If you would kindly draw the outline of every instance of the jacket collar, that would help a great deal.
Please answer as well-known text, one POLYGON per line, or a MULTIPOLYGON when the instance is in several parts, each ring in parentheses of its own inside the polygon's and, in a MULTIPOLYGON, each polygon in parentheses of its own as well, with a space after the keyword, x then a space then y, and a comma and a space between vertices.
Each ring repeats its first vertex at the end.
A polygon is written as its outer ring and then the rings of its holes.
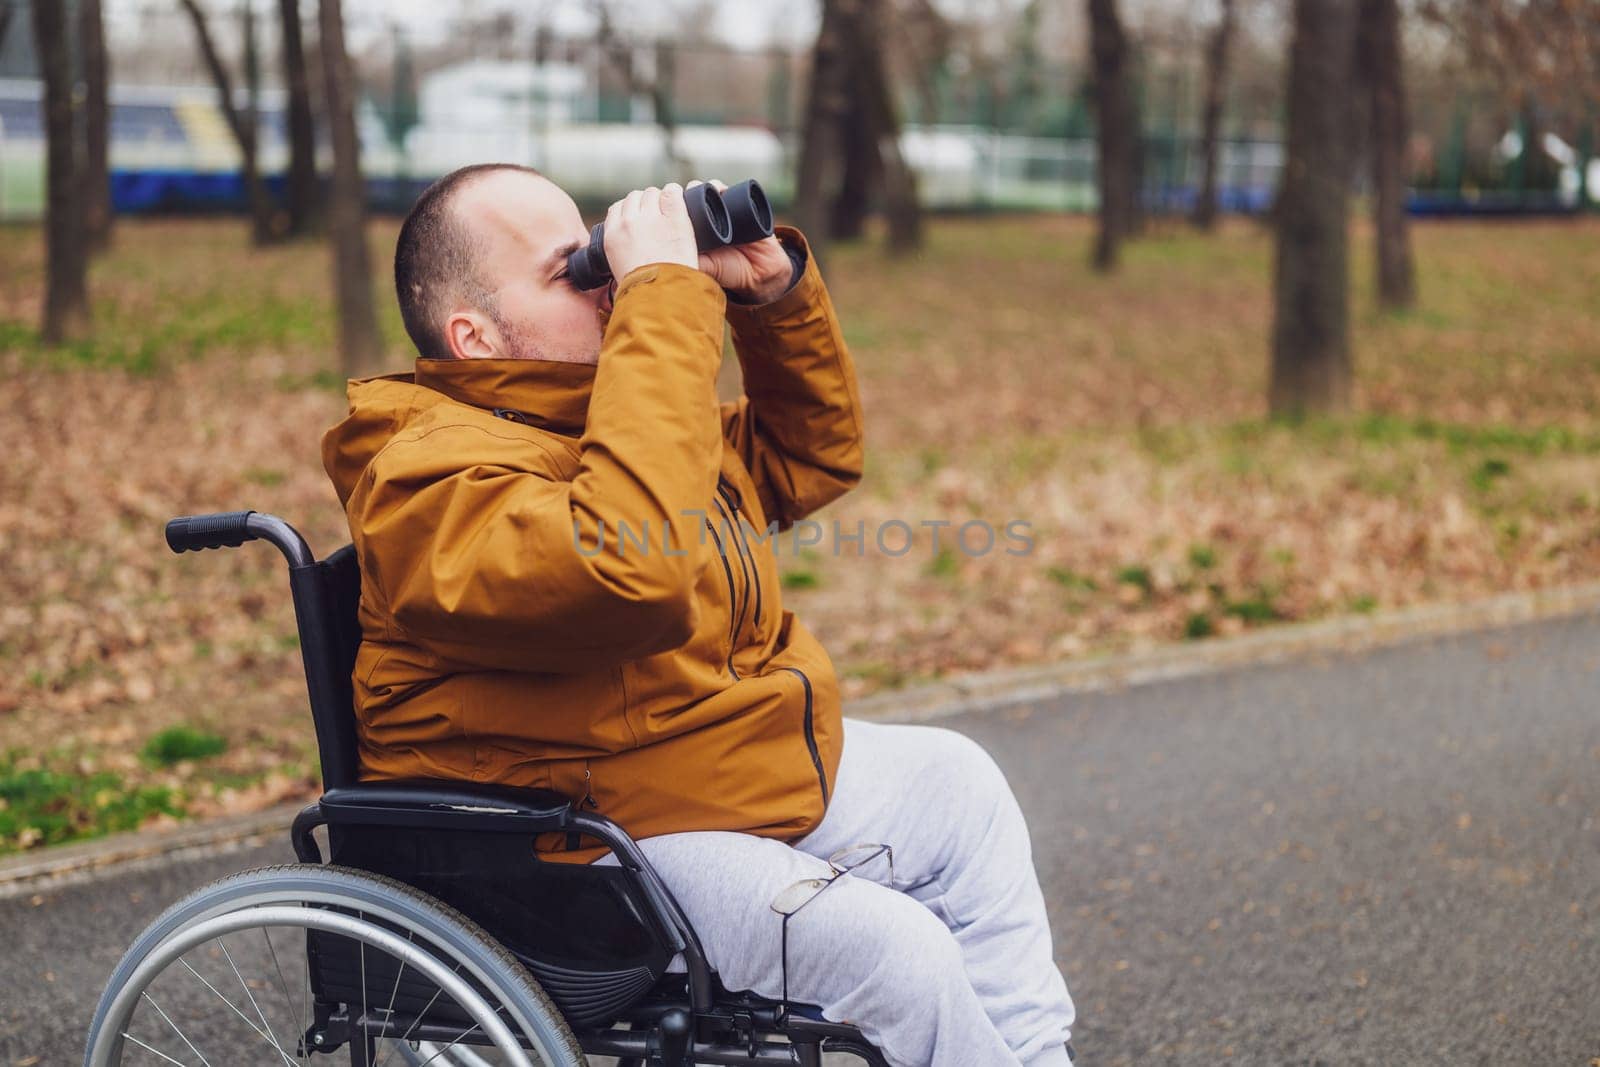
POLYGON ((498 359, 417 359, 414 379, 417 384, 431 388, 461 402, 560 434, 577 436, 583 432, 597 365, 543 360, 498 359))

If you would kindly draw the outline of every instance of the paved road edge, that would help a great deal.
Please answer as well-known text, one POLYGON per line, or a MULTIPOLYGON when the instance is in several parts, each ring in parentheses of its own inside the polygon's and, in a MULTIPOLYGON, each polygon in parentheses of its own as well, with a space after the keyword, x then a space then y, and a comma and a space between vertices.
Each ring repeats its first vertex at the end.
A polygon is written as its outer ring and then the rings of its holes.
MULTIPOLYGON (((1506 594, 1463 603, 1437 604, 1381 614, 1288 625, 1228 638, 1160 647, 1096 659, 991 671, 879 694, 850 702, 846 710, 850 716, 900 722, 927 722, 971 712, 991 711, 1048 700, 1068 693, 1115 690, 1239 668, 1283 662, 1320 653, 1348 654, 1435 637, 1566 617, 1600 610, 1599 583, 1506 594)), ((0 859, 0 900, 89 880, 113 868, 123 870, 249 847, 284 833, 301 805, 294 804, 247 815, 160 830, 125 833, 0 859)))

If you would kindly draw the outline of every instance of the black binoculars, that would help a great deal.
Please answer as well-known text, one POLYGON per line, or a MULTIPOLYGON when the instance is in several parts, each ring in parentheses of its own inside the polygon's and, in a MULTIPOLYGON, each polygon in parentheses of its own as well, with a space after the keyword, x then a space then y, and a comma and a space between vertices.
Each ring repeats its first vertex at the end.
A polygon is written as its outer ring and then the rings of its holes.
MULTIPOLYGON (((773 219, 770 203, 758 183, 751 178, 720 193, 707 182, 685 189, 685 200, 699 252, 709 252, 721 247, 750 243, 773 234, 773 219)), ((608 283, 613 276, 604 249, 603 222, 593 227, 588 245, 570 254, 568 258, 568 276, 578 290, 592 290, 608 283)))

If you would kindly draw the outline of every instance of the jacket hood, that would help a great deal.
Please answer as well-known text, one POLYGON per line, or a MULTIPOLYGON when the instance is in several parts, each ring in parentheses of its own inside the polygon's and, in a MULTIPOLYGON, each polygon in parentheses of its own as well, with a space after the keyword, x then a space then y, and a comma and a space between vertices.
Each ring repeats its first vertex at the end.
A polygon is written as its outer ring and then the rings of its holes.
POLYGON ((342 504, 347 503, 364 470, 395 436, 437 405, 454 401, 570 437, 583 433, 597 365, 537 360, 497 359, 417 360, 414 371, 348 382, 349 414, 323 436, 322 459, 342 504))

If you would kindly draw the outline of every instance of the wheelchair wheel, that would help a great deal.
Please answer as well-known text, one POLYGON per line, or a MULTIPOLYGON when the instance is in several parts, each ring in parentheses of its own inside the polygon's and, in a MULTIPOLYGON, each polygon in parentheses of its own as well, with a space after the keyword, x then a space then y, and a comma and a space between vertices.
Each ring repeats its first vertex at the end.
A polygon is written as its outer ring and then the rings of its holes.
POLYGON ((439 1067, 582 1067, 587 1062, 561 1014, 521 964, 474 923, 425 894, 391 879, 346 868, 305 864, 256 869, 207 885, 167 910, 140 935, 115 969, 97 1007, 87 1041, 86 1067, 174 1063, 192 1067, 245 1064, 292 1065, 341 1050, 353 1067, 431 1063, 439 1067))

